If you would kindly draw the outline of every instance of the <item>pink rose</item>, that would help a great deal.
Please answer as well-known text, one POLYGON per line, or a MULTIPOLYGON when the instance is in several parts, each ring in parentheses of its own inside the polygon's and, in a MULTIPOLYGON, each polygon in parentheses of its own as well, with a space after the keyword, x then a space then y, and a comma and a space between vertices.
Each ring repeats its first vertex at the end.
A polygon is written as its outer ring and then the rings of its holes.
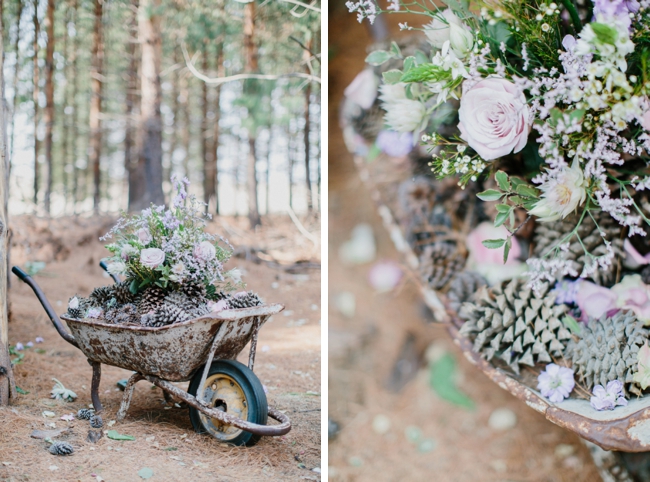
POLYGON ((516 237, 512 237, 512 243, 507 262, 503 264, 503 253, 504 248, 493 249, 489 249, 482 244, 483 240, 494 239, 505 239, 509 234, 507 230, 504 226, 496 227, 490 222, 482 222, 473 231, 468 234, 466 241, 467 248, 469 252, 469 256, 467 262, 467 268, 475 271, 485 277, 488 283, 492 285, 505 280, 511 279, 522 274, 526 268, 525 264, 518 260, 521 255, 521 248, 516 237))
POLYGON ((372 69, 366 69, 357 75, 350 85, 348 85, 344 91, 345 96, 364 109, 370 109, 377 97, 379 81, 372 69))
POLYGON ((514 152, 520 152, 526 144, 530 128, 529 123, 529 111, 524 94, 512 83, 502 78, 489 78, 480 82, 462 95, 459 113, 459 129, 461 133, 461 138, 485 160, 492 160, 514 152))
POLYGON ((629 310, 633 311, 639 320, 645 323, 650 323, 650 286, 643 283, 640 275, 636 274, 634 275, 628 275, 623 278, 621 282, 612 287, 611 291, 617 295, 617 307, 625 310, 629 310))
POLYGON ((216 249, 213 244, 208 241, 204 241, 195 246, 193 253, 195 258, 205 261, 209 261, 215 257, 216 253, 216 249))
POLYGON ((151 242, 152 240, 151 234, 149 232, 146 228, 140 228, 136 233, 136 235, 141 243, 145 246, 151 242))
POLYGON ((604 315, 611 316, 618 311, 617 302, 617 294, 611 290, 588 281, 579 281, 578 291, 576 297, 576 302, 581 311, 581 321, 587 321, 588 317, 599 318, 604 315))
POLYGON ((142 265, 148 268, 153 269, 159 266, 164 263, 165 259, 165 253, 161 250, 157 248, 148 248, 141 251, 140 257, 140 261, 142 265))

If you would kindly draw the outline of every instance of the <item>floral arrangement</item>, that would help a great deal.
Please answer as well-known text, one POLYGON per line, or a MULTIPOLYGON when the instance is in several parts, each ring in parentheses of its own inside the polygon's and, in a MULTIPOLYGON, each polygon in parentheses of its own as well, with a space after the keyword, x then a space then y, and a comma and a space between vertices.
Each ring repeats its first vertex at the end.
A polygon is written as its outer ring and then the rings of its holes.
POLYGON ((650 348, 648 344, 650 317, 650 107, 650 0, 531 1, 481 1, 471 5, 461 0, 449 0, 440 8, 417 2, 389 0, 386 9, 376 0, 351 0, 348 9, 372 23, 379 14, 420 14, 421 25, 400 24, 401 29, 420 36, 428 46, 404 51, 397 42, 370 53, 365 61, 373 67, 382 66, 380 86, 368 73, 361 74, 345 93, 361 107, 379 101, 384 112, 383 128, 401 136, 406 135, 428 153, 429 175, 403 182, 397 195, 405 220, 406 237, 420 261, 423 282, 447 297, 463 323, 460 331, 486 359, 518 376, 523 366, 538 372, 538 391, 555 404, 571 395, 589 400, 594 410, 609 410, 626 405, 630 395, 642 396, 650 384, 650 348), (447 194, 450 179, 463 194, 447 194), (455 221, 456 211, 468 211, 465 220, 455 221))

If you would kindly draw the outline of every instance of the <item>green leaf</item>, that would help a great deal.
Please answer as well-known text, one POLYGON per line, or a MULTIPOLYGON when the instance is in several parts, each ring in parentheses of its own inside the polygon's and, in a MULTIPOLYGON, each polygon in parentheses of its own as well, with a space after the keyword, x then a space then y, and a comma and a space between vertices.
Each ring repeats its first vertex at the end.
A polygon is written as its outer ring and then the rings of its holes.
POLYGON ((511 208, 512 207, 506 204, 497 204, 495 207, 498 213, 506 213, 510 212, 511 208))
POLYGON ((136 440, 134 436, 120 434, 115 430, 109 430, 107 433, 107 437, 114 440, 132 441, 136 440))
POLYGON ((516 205, 520 205, 527 201, 523 198, 519 196, 510 196, 509 198, 510 202, 514 203, 516 205))
POLYGON ((372 52, 366 57, 365 62, 369 64, 374 66, 378 66, 393 58, 393 54, 386 51, 379 50, 372 52))
POLYGON ((550 111, 550 116, 549 123, 552 127, 556 127, 558 123, 558 121, 562 118, 563 114, 561 110, 557 108, 552 108, 550 111))
POLYGON ((430 374, 429 380, 431 387, 438 396, 443 399, 459 406, 469 409, 474 409, 474 401, 458 389, 455 382, 456 361, 451 354, 447 353, 438 360, 432 363, 429 368, 430 374))
POLYGON ((508 218, 509 212, 499 212, 495 218, 494 225, 496 227, 498 227, 502 225, 508 218))
POLYGON ((584 109, 575 109, 569 114, 570 120, 579 123, 583 120, 586 110, 584 109))
POLYGON ((441 68, 430 63, 420 65, 416 66, 402 76, 401 81, 409 83, 413 82, 418 83, 440 80, 441 76, 447 76, 448 74, 442 71, 441 68))
POLYGON ((382 73, 382 76, 384 80, 387 84, 394 84, 399 83, 403 75, 403 71, 396 69, 392 69, 382 73))
POLYGON ((508 176, 505 172, 499 170, 495 175, 496 180, 501 190, 506 191, 510 191, 511 187, 511 185, 509 181, 508 176))
POLYGON ((589 24, 596 35, 596 36, 599 41, 606 44, 614 45, 618 39, 618 34, 617 30, 613 27, 607 24, 596 22, 589 24))
POLYGON ((510 237, 509 236, 504 246, 504 250, 503 259, 504 265, 507 261, 508 257, 512 242, 511 243, 512 238, 510 237))
POLYGON ((522 184, 526 184, 526 181, 525 181, 518 177, 514 176, 513 176, 509 178, 510 181, 515 188, 516 190, 516 187, 522 184))
POLYGON ((23 389, 16 385, 15 387, 17 392, 18 393, 24 395, 29 394, 30 392, 23 389))
POLYGON ((133 295, 137 294, 138 290, 138 284, 136 279, 133 279, 129 285, 129 290, 133 295))
POLYGON ((415 58, 417 66, 418 65, 425 64, 430 62, 429 58, 425 53, 420 50, 416 50, 414 53, 415 58))
POLYGON ((528 197, 537 199, 539 195, 539 191, 531 186, 524 184, 522 184, 517 186, 516 190, 520 195, 528 197))
POLYGON ((504 239, 492 239, 490 240, 486 240, 482 241, 482 243, 486 248, 491 249, 496 249, 500 248, 505 244, 506 240, 504 239))
POLYGON ((392 55, 396 58, 402 58, 402 54, 399 45, 394 41, 392 42, 391 43, 391 47, 390 51, 392 55))
POLYGON ((493 189, 489 189, 487 190, 477 194, 477 197, 483 201, 495 201, 500 199, 503 195, 501 192, 493 189))
POLYGON ((575 318, 569 315, 566 315, 562 320, 562 321, 569 330, 574 334, 579 335, 581 330, 580 325, 575 318))
POLYGON ((403 68, 403 72, 407 72, 416 65, 415 58, 416 57, 411 56, 404 58, 403 68))
POLYGON ((141 478, 144 479, 149 479, 149 478, 153 477, 154 473, 153 469, 146 467, 138 471, 137 475, 141 478))
POLYGON ((381 153, 381 149, 375 142, 370 148, 367 155, 366 159, 369 163, 377 159, 381 153))

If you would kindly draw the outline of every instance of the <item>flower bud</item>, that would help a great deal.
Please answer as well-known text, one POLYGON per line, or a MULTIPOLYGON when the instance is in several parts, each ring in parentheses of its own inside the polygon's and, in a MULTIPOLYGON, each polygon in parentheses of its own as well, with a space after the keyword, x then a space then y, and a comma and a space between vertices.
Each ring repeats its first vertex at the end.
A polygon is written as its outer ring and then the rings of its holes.
POLYGON ((474 45, 474 39, 472 33, 465 28, 465 26, 460 26, 450 22, 449 28, 450 30, 449 39, 451 48, 458 58, 464 58, 472 49, 474 45))

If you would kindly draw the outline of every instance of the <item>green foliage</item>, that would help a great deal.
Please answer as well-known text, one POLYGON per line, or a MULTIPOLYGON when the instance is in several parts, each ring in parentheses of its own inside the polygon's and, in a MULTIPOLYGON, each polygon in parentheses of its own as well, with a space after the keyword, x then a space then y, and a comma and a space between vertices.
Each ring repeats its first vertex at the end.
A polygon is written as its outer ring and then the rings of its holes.
POLYGON ((456 374, 457 366, 456 361, 451 354, 445 353, 440 359, 430 364, 429 369, 429 382, 431 387, 439 397, 458 406, 469 409, 474 409, 475 405, 472 399, 459 390, 456 384, 456 374))

